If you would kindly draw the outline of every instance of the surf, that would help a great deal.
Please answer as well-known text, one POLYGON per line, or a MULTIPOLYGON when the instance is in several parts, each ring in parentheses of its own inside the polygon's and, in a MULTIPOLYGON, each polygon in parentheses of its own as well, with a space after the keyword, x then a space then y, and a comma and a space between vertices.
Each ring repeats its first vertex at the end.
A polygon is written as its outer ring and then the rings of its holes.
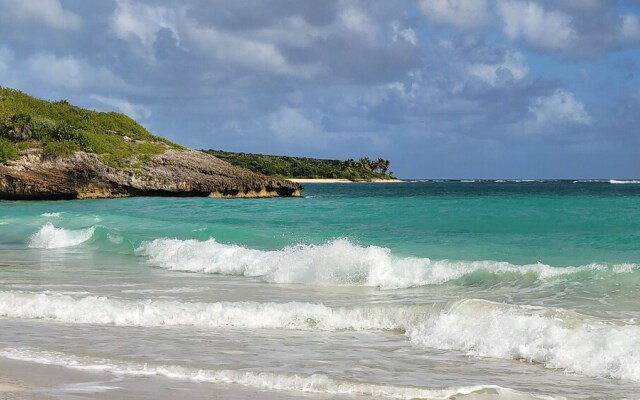
POLYGON ((210 237, 207 241, 171 239, 156 239, 141 245, 136 252, 146 258, 149 264, 175 271, 249 277, 253 277, 269 283, 288 283, 333 286, 365 286, 383 289, 399 289, 444 284, 456 281, 464 284, 529 282, 533 281, 544 282, 565 278, 585 279, 595 277, 609 277, 636 272, 639 268, 638 264, 630 263, 609 265, 597 263, 572 267, 556 267, 540 263, 520 265, 497 261, 474 261, 432 260, 428 258, 395 256, 389 248, 372 245, 366 246, 358 245, 347 239, 337 239, 321 244, 302 244, 289 246, 276 250, 257 250, 234 244, 223 244, 210 237))

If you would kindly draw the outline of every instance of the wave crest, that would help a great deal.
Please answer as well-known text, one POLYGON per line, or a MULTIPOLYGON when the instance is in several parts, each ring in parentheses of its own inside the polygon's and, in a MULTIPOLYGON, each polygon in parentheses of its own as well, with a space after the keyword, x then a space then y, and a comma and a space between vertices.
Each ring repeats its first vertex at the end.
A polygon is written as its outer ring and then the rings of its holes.
POLYGON ((70 247, 78 245, 87 241, 93 236, 96 227, 94 226, 85 229, 75 230, 70 230, 62 228, 57 228, 49 222, 43 226, 34 234, 30 238, 28 247, 33 248, 39 248, 46 249, 70 247))
POLYGON ((565 370, 591 376, 640 381, 640 331, 640 327, 632 321, 619 321, 615 323, 598 319, 567 310, 504 304, 481 300, 462 300, 437 315, 429 317, 422 323, 407 330, 407 336, 412 343, 432 348, 463 351, 469 355, 505 359, 524 360, 542 364, 546 367, 565 370))
POLYGON ((505 262, 432 260, 428 258, 408 257, 395 257, 389 249, 376 246, 358 246, 345 239, 336 239, 325 244, 289 246, 279 250, 266 251, 219 243, 213 239, 205 241, 170 239, 156 239, 141 246, 137 251, 147 257, 150 263, 171 270, 251 277, 260 277, 263 281, 275 283, 296 283, 320 285, 341 285, 378 287, 384 289, 396 289, 441 284, 474 274, 480 279, 486 279, 488 275, 498 275, 503 279, 511 281, 528 276, 541 280, 545 280, 571 274, 590 273, 614 274, 632 272, 638 269, 637 264, 623 264, 612 266, 594 264, 578 267, 554 267, 543 264, 515 265, 505 262))
POLYGON ((67 323, 111 324, 125 326, 146 326, 151 327, 185 325, 207 328, 223 328, 227 327, 255 329, 316 330, 330 331, 341 330, 400 330, 404 332, 407 326, 414 325, 425 318, 428 313, 432 313, 433 306, 406 306, 396 307, 388 305, 353 307, 329 307, 322 304, 293 302, 285 303, 230 302, 201 303, 151 300, 123 300, 97 296, 77 297, 61 294, 9 292, 0 292, 0 316, 23 319, 50 319, 67 323))
POLYGON ((205 329, 265 329, 311 331, 395 331, 406 336, 412 344, 436 349, 461 351, 469 355, 540 363, 548 368, 559 369, 591 376, 640 381, 640 326, 633 320, 604 320, 569 310, 504 304, 483 300, 469 299, 447 304, 443 303, 418 305, 392 304, 332 307, 323 304, 294 302, 282 303, 232 302, 198 303, 172 301, 126 300, 92 296, 78 298, 61 294, 10 292, 0 292, 0 316, 21 319, 49 319, 65 323, 82 323, 153 327, 168 326, 193 326, 205 329))

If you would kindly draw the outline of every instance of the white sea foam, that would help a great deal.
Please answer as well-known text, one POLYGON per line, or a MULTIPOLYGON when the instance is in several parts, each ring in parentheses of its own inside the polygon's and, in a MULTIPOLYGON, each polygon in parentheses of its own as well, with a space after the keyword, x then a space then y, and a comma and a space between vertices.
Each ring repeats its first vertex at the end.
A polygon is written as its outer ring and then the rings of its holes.
POLYGON ((124 326, 146 326, 150 327, 184 325, 195 326, 203 328, 223 328, 227 327, 255 329, 314 330, 332 331, 339 330, 396 330, 405 331, 407 326, 412 326, 425 319, 426 315, 433 313, 433 306, 404 306, 376 305, 357 307, 331 307, 321 304, 292 302, 286 303, 230 302, 199 303, 158 300, 126 300, 95 296, 77 297, 61 294, 13 292, 0 292, 0 316, 21 319, 49 319, 67 323, 110 324, 124 326))
POLYGON ((350 285, 379 287, 383 289, 405 288, 446 283, 472 273, 481 272, 492 274, 532 275, 542 280, 589 271, 633 271, 639 268, 638 264, 625 264, 623 268, 616 269, 606 265, 594 264, 578 267, 554 267, 544 264, 514 265, 506 262, 433 260, 426 258, 392 256, 390 249, 374 246, 358 246, 345 239, 334 240, 322 245, 298 245, 272 251, 250 249, 236 245, 221 244, 212 239, 205 241, 169 239, 156 239, 141 246, 137 251, 147 257, 150 263, 170 270, 253 277, 259 277, 266 282, 283 283, 298 283, 320 285, 350 285))
POLYGON ((257 329, 333 331, 343 330, 368 331, 387 330, 405 334, 410 341, 416 345, 439 349, 461 351, 469 355, 536 362, 549 368, 560 369, 591 376, 640 381, 640 326, 633 320, 603 320, 568 310, 503 304, 482 300, 463 300, 449 305, 443 304, 413 305, 389 304, 342 307, 331 307, 321 304, 292 302, 286 303, 230 302, 201 303, 143 300, 127 300, 93 296, 80 297, 58 294, 11 292, 0 292, 0 316, 21 319, 49 319, 66 323, 83 323, 149 327, 168 326, 193 326, 204 329, 257 329))
POLYGON ((546 368, 556 368, 591 376, 640 381, 640 327, 632 321, 604 321, 566 310, 509 305, 480 300, 465 300, 457 303, 437 315, 429 317, 422 323, 406 331, 411 342, 423 346, 447 350, 459 350, 473 356, 478 356, 530 361, 543 364, 546 368))
POLYGON ((80 244, 90 239, 95 231, 95 226, 84 229, 76 230, 69 230, 62 228, 57 228, 51 224, 47 223, 39 229, 36 233, 31 236, 28 247, 33 248, 61 248, 75 246, 80 244))
POLYGON ((41 214, 42 217, 59 218, 61 216, 61 212, 52 212, 50 213, 45 213, 41 214))
POLYGON ((640 184, 640 180, 610 180, 609 182, 612 184, 640 184))
POLYGON ((125 362, 99 358, 84 358, 57 352, 40 351, 28 348, 5 348, 0 350, 0 356, 11 359, 48 365, 60 366, 74 369, 107 372, 119 376, 157 376, 177 380, 199 382, 233 384, 269 390, 279 390, 337 395, 355 395, 396 399, 448 399, 479 398, 487 400, 504 398, 515 399, 553 399, 549 396, 539 396, 493 385, 483 385, 449 388, 428 388, 394 385, 386 385, 334 379, 324 374, 294 374, 232 370, 199 369, 176 365, 154 365, 146 363, 125 362))

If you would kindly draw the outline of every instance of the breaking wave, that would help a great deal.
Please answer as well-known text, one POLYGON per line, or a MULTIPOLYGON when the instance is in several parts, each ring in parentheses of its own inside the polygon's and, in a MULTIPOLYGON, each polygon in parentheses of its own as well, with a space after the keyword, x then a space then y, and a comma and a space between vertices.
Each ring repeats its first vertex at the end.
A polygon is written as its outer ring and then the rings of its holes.
POLYGON ((560 369, 589 376, 640 381, 640 326, 631 320, 613 322, 605 321, 567 310, 502 304, 481 300, 464 300, 456 303, 439 314, 428 318, 422 323, 407 330, 406 334, 412 343, 431 348, 462 351, 472 356, 519 360, 543 364, 547 368, 560 369))
POLYGON ((41 248, 45 249, 60 248, 75 246, 88 241, 93 235, 95 231, 95 226, 84 229, 74 230, 70 230, 62 228, 57 228, 49 222, 43 226, 34 234, 30 238, 28 247, 33 248, 41 248))
POLYGON ((405 330, 407 326, 414 325, 423 320, 433 310, 434 306, 404 306, 400 307, 388 305, 353 307, 331 307, 321 304, 293 302, 284 303, 232 302, 200 303, 157 300, 125 300, 96 296, 78 297, 62 294, 11 292, 0 292, 0 316, 21 319, 47 319, 68 323, 108 324, 124 326, 144 326, 151 327, 185 325, 206 328, 226 328, 312 330, 332 331, 339 330, 405 330))
POLYGON ((610 180, 609 182, 612 184, 640 184, 640 180, 610 180))
POLYGON ((128 300, 91 296, 77 298, 61 294, 10 292, 0 292, 0 316, 21 319, 48 319, 66 323, 82 323, 153 327, 183 325, 207 329, 263 329, 313 331, 336 331, 340 330, 369 331, 395 331, 406 336, 411 343, 430 348, 460 351, 468 355, 539 363, 548 368, 565 370, 583 375, 640 381, 640 327, 635 320, 604 320, 569 310, 515 305, 472 299, 448 303, 417 305, 394 304, 333 307, 318 303, 274 303, 240 302, 195 303, 174 301, 128 300))
POLYGON ((279 250, 257 250, 231 244, 223 244, 211 239, 205 241, 170 239, 156 239, 141 246, 137 251, 146 257, 150 263, 170 270, 251 277, 258 277, 264 281, 276 283, 297 283, 319 285, 345 285, 378 287, 384 289, 396 289, 441 284, 473 275, 481 281, 499 276, 503 280, 511 281, 522 279, 547 280, 563 276, 579 274, 596 274, 613 275, 633 272, 639 269, 638 264, 625 264, 611 265, 593 264, 577 267, 555 267, 543 264, 516 265, 505 262, 432 260, 428 258, 393 256, 390 249, 376 246, 358 246, 345 239, 336 239, 325 244, 289 246, 279 250))

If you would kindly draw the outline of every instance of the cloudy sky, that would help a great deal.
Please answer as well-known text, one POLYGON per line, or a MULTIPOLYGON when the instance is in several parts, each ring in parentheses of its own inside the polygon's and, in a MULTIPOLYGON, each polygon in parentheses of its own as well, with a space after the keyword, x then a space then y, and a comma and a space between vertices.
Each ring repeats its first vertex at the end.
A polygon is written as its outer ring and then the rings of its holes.
POLYGON ((640 0, 307 0, 0 0, 0 85, 13 87, 49 100, 66 99, 78 105, 104 111, 116 110, 128 114, 153 132, 190 147, 333 158, 383 157, 391 160, 396 176, 438 178, 636 178, 640 175, 640 0))

